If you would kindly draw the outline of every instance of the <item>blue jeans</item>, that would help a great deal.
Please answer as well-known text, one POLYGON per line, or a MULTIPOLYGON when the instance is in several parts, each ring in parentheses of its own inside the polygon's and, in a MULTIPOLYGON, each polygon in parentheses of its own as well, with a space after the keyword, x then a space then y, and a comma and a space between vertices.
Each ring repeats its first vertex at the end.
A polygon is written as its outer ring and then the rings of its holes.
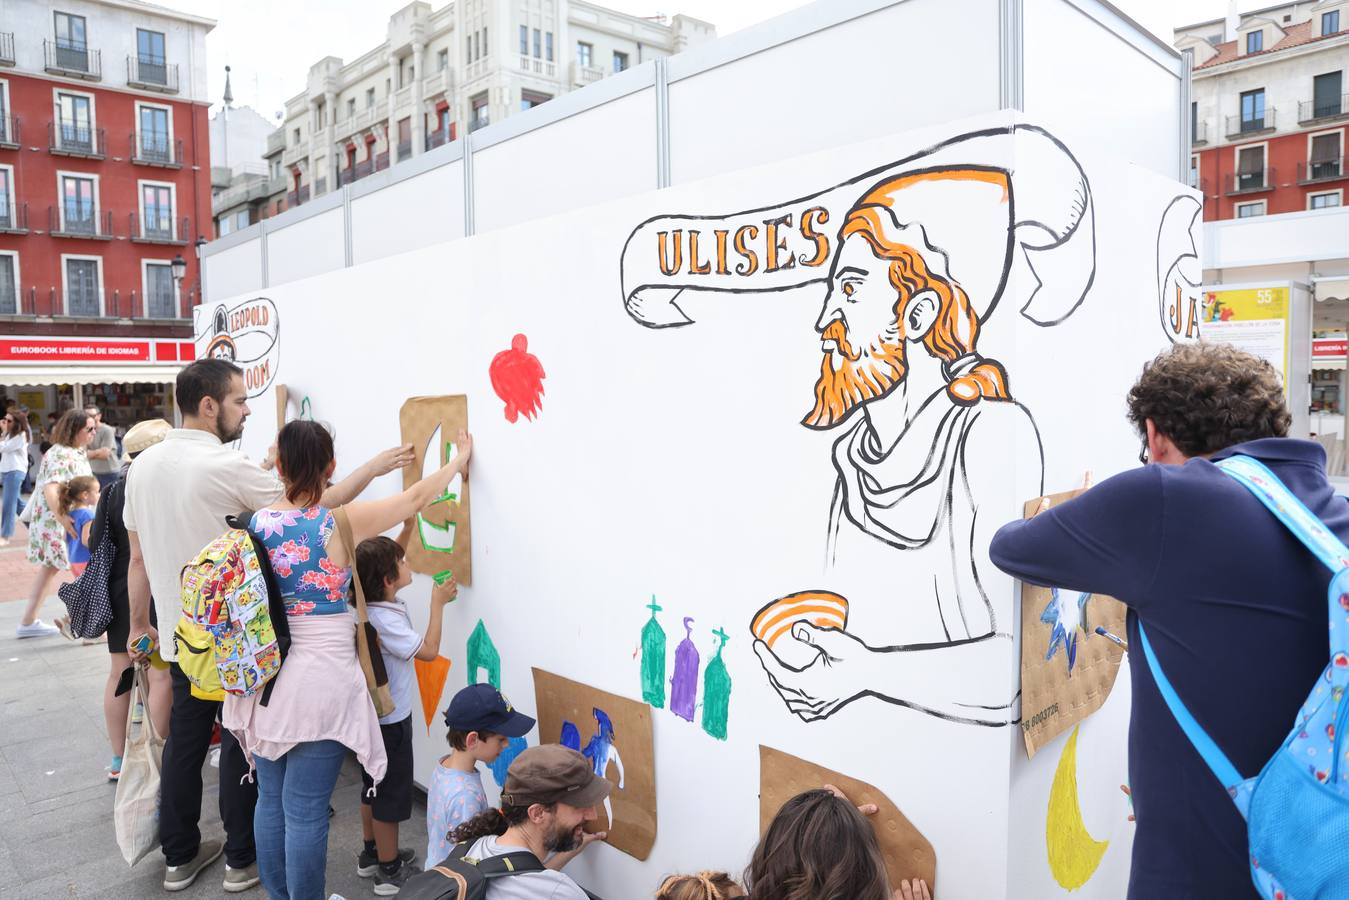
POLYGON ((19 494, 25 475, 23 469, 0 474, 0 490, 4 491, 0 499, 0 538, 8 539, 14 534, 17 514, 19 507, 19 494))
POLYGON ((276 762, 255 756, 258 779, 258 798, 255 815, 254 830, 260 879, 272 900, 323 900, 329 825, 328 806, 347 750, 340 742, 325 740, 298 744, 276 762))

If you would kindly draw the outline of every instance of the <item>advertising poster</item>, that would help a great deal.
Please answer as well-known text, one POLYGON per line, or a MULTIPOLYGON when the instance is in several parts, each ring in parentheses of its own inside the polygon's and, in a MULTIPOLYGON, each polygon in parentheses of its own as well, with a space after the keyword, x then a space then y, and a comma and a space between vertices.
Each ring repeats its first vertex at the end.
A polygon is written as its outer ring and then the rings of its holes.
POLYGON ((1231 344, 1266 360, 1272 364, 1287 384, 1286 374, 1289 368, 1289 325, 1290 305, 1288 286, 1206 290, 1204 300, 1202 339, 1210 342, 1231 344))

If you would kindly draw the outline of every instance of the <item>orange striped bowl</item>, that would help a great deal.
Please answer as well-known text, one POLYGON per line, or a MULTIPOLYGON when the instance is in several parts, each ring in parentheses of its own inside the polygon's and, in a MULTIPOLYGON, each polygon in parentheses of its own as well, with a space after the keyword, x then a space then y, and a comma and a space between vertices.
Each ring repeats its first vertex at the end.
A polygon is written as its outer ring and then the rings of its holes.
POLYGON ((756 638, 765 642, 771 650, 784 635, 789 635, 792 627, 796 622, 807 621, 819 627, 846 629, 848 614, 848 600, 840 595, 827 591, 813 590, 793 593, 770 603, 758 611, 752 620, 751 629, 756 638))

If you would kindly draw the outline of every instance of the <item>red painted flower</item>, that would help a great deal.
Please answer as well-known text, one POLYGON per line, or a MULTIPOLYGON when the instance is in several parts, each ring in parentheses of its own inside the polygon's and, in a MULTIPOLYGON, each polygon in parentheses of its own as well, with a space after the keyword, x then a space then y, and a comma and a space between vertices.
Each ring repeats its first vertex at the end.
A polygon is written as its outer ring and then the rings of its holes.
POLYGON ((539 359, 528 351, 528 338, 522 334, 516 334, 512 339, 511 348, 495 355, 489 366, 489 375, 494 391, 505 404, 504 415, 510 423, 515 423, 521 413, 531 420, 539 413, 544 389, 542 381, 546 376, 539 359))

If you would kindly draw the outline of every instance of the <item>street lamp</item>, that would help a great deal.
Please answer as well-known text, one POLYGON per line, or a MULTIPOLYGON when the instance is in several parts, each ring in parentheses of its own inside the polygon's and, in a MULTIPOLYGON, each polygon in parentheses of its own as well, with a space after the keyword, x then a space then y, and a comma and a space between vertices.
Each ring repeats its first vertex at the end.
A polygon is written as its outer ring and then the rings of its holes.
POLYGON ((174 257, 171 263, 171 267, 172 275, 176 282, 181 283, 186 274, 186 269, 187 265, 180 253, 174 257))

